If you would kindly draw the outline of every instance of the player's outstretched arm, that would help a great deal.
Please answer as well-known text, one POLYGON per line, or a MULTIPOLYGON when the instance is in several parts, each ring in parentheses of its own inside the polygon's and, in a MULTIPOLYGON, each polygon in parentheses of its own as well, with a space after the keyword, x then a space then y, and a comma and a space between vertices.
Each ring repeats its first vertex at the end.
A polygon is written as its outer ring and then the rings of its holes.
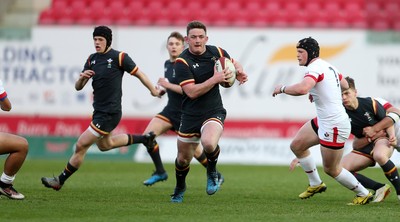
POLYGON ((156 88, 149 79, 146 74, 141 71, 142 70, 137 70, 137 71, 134 76, 136 76, 142 83, 151 93, 152 96, 156 97, 160 97, 159 90, 156 89, 156 88))

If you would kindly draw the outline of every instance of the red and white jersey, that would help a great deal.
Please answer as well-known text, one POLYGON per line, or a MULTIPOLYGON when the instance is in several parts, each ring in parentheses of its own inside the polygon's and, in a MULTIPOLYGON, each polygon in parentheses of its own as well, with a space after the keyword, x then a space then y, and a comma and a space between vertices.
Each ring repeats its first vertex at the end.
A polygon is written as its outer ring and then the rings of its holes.
POLYGON ((3 84, 1 80, 0 81, 0 101, 3 101, 7 96, 7 94, 3 86, 3 84))
POLYGON ((317 59, 310 64, 307 68, 306 72, 305 77, 310 77, 314 79, 317 84, 310 90, 310 94, 316 106, 317 116, 320 121, 328 121, 334 123, 338 121, 342 121, 344 119, 348 120, 348 117, 342 104, 342 98, 340 82, 342 76, 337 69, 327 62, 321 59, 317 59))
MULTIPOLYGON (((385 110, 387 110, 392 107, 394 106, 389 102, 386 100, 382 98, 373 98, 377 101, 383 106, 385 110)), ((396 122, 394 126, 395 130, 395 132, 398 143, 400 142, 400 121, 396 122)))
POLYGON ((336 143, 332 136, 339 135, 336 142, 339 143, 344 143, 347 138, 349 137, 351 128, 348 116, 342 103, 342 96, 340 82, 342 76, 336 68, 327 62, 319 58, 318 58, 307 66, 305 78, 309 77, 315 80, 316 84, 309 92, 316 107, 317 116, 319 129, 318 132, 321 144, 325 141, 328 144, 322 144, 327 145, 331 142, 336 143))

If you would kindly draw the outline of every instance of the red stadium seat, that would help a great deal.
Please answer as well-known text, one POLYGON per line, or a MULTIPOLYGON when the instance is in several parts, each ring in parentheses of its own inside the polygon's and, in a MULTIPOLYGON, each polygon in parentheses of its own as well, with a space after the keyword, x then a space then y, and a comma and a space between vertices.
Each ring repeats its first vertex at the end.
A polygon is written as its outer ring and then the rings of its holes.
POLYGON ((39 24, 45 24, 82 25, 102 23, 106 24, 133 25, 181 26, 192 20, 200 20, 211 26, 258 27, 284 27, 305 28, 309 27, 316 28, 357 28, 364 29, 370 27, 375 30, 383 30, 398 27, 398 22, 400 15, 400 0, 334 0, 330 1, 324 0, 221 0, 199 0, 195 1, 173 0, 112 0, 52 0, 51 8, 42 12, 39 17, 39 24), (90 13, 82 13, 83 9, 90 11, 90 13))
POLYGON ((49 25, 56 24, 57 18, 57 17, 50 8, 46 10, 42 11, 39 17, 39 24, 44 25, 49 25))

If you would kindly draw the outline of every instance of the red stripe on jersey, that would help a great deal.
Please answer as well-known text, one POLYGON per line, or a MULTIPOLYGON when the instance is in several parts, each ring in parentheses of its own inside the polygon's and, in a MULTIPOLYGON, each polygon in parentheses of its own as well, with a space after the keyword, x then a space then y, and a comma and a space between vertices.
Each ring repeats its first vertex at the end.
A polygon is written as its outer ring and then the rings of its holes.
POLYGON ((1 94, 0 95, 0 100, 3 101, 6 97, 7 99, 7 93, 5 91, 1 94))
POLYGON ((194 79, 190 79, 188 80, 183 81, 179 84, 181 87, 188 84, 195 83, 195 80, 194 79))
POLYGON ((322 74, 318 76, 318 78, 317 82, 321 82, 324 78, 324 73, 322 73, 322 74))
POLYGON ((225 57, 224 56, 223 50, 219 47, 217 47, 219 53, 221 57, 225 57))
POLYGON ((385 103, 383 106, 385 110, 387 110, 392 107, 393 107, 393 105, 389 103, 385 103))
POLYGON ((130 73, 131 75, 135 75, 137 73, 138 69, 137 65, 130 73))
POLYGON ((316 83, 317 81, 317 80, 314 76, 307 73, 304 77, 305 79, 305 77, 309 77, 312 78, 316 83))
POLYGON ((187 62, 183 59, 181 58, 177 58, 175 62, 176 63, 180 63, 178 62, 186 64, 188 66, 189 66, 187 62))
POLYGON ((124 52, 120 52, 119 57, 119 67, 122 67, 122 63, 124 59, 125 55, 125 53, 124 52))

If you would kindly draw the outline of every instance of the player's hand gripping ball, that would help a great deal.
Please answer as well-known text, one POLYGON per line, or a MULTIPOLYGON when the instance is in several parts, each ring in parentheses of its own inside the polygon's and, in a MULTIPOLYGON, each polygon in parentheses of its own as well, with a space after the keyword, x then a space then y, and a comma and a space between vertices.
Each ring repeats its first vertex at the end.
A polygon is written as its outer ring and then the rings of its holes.
POLYGON ((227 88, 231 87, 234 83, 236 79, 236 69, 234 65, 230 59, 225 57, 221 57, 216 61, 215 65, 217 72, 221 72, 227 67, 232 73, 232 77, 228 79, 228 82, 224 82, 220 83, 221 86, 225 88, 227 88))

